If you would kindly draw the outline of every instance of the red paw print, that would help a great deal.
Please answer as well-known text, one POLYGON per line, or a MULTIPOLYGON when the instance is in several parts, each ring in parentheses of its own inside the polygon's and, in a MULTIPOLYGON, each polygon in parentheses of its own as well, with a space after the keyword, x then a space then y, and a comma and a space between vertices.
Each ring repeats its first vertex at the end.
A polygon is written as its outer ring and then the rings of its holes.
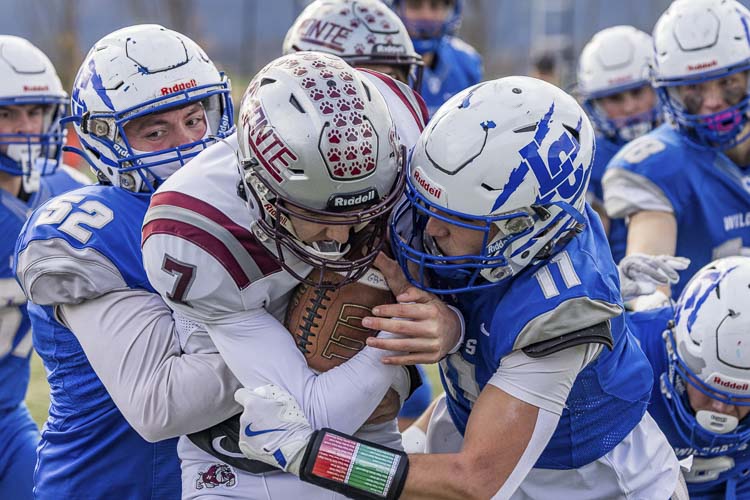
POLYGON ((352 125, 358 125, 362 124, 363 120, 362 115, 358 113, 355 112, 350 114, 350 121, 352 125))
POLYGON ((324 79, 329 79, 333 77, 333 72, 329 69, 324 69, 320 71, 320 76, 324 79))
POLYGON ((376 40, 375 36, 372 34, 368 34, 366 38, 367 43, 370 44, 374 44, 376 40))
POLYGON ((340 113, 338 113, 334 116, 333 120, 334 126, 341 128, 347 125, 347 121, 344 114, 340 113))
POLYGON ((369 158, 365 163, 365 171, 369 172, 375 169, 376 164, 374 160, 375 159, 369 158))
POLYGON ((357 176, 361 174, 362 172, 362 164, 358 161, 354 162, 351 167, 350 174, 353 176, 357 176))
POLYGON ((359 110, 363 110, 364 108, 364 103, 361 98, 356 97, 352 99, 352 105, 355 109, 359 110))
POLYGON ((368 138, 372 137, 373 133, 372 127, 371 127, 369 123, 364 123, 360 129, 361 133, 364 138, 368 138))
POLYGON ((312 100, 317 101, 325 97, 323 91, 319 89, 312 89, 309 94, 312 100))
POLYGON ((315 86, 316 82, 313 78, 309 77, 305 77, 302 81, 302 86, 306 89, 308 89, 315 86))
POLYGON ((356 95, 357 93, 356 87, 354 85, 350 83, 346 83, 343 88, 343 91, 348 95, 356 95))
POLYGON ((329 87, 327 91, 327 94, 329 98, 337 98, 341 96, 339 89, 335 87, 329 87))
POLYGON ((325 101, 321 103, 320 107, 321 113, 325 115, 328 114, 332 113, 334 110, 332 103, 331 104, 329 101, 325 101))
POLYGON ((386 30, 390 29, 390 23, 386 22, 388 21, 384 21, 381 23, 381 27, 386 30))
POLYGON ((346 82, 349 82, 353 80, 353 77, 351 73, 347 72, 341 72, 340 75, 339 75, 342 80, 346 82))
POLYGON ((304 67, 298 67, 293 70, 293 74, 298 77, 301 77, 307 74, 308 70, 304 67))
POLYGON ((359 20, 355 19, 352 19, 350 22, 350 27, 353 28, 357 28, 360 24, 359 20))
POLYGON ((357 44, 355 47, 355 52, 357 55, 361 55, 365 53, 365 48, 363 44, 357 44))
POLYGON ((334 177, 343 177, 345 173, 344 169, 342 167, 338 167, 333 170, 334 177))
POLYGON ((367 142, 363 142, 360 146, 360 153, 365 156, 370 155, 372 152, 372 147, 371 143, 366 141, 367 142))
POLYGON ((347 141, 350 142, 356 142, 358 138, 357 130, 351 127, 346 130, 345 136, 347 141))
POLYGON ((324 68, 326 67, 326 63, 324 61, 320 60, 317 60, 312 63, 312 66, 317 69, 324 68))
POLYGON ((335 163, 340 161, 341 159, 341 151, 337 148, 332 148, 328 151, 327 156, 327 158, 329 162, 335 163))
POLYGON ((357 159, 357 150, 356 146, 347 146, 345 150, 344 151, 344 158, 349 161, 352 161, 357 159))
POLYGON ((367 14, 369 15, 365 16, 365 21, 368 23, 374 23, 376 19, 372 14, 367 14))
POLYGON ((337 129, 336 131, 335 129, 328 132, 327 136, 329 143, 338 144, 340 143, 341 139, 341 134, 337 129))
POLYGON ((344 112, 348 111, 352 108, 351 107, 346 99, 342 99, 338 101, 337 100, 337 104, 339 111, 344 112))

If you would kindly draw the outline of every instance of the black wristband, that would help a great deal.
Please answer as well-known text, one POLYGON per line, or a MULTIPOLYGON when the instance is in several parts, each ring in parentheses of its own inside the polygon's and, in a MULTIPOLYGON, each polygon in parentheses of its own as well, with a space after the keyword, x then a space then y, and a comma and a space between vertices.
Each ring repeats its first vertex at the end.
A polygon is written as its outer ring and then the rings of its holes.
POLYGON ((399 497, 404 487, 408 471, 408 454, 356 438, 327 428, 314 432, 305 451, 300 468, 300 479, 327 489, 335 491, 355 499, 381 499, 394 500, 399 497))

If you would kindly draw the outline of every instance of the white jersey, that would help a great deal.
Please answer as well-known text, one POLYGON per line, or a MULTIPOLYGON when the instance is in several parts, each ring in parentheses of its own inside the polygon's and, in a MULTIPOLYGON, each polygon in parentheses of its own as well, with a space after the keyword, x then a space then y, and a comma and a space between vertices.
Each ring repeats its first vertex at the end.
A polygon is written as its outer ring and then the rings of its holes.
MULTIPOLYGON (((297 398, 315 428, 330 427, 347 432, 357 432, 395 380, 405 377, 403 368, 383 365, 380 360, 384 352, 367 347, 345 364, 319 375, 309 369, 292 336, 281 323, 290 294, 299 281, 279 266, 274 257, 275 245, 254 229, 258 214, 251 212, 246 202, 238 193, 240 177, 236 164, 237 138, 233 136, 212 146, 168 179, 152 198, 151 205, 144 219, 142 245, 144 266, 151 284, 179 315, 205 326, 201 328, 181 328, 181 344, 187 353, 218 351, 242 385, 250 388, 272 383, 283 387, 297 398)), ((218 461, 183 437, 178 450, 183 464, 183 496, 201 495, 205 490, 197 486, 206 482, 197 478, 218 461)), ((241 496, 273 489, 268 485, 275 481, 293 485, 304 498, 313 498, 313 494, 330 499, 331 493, 300 481, 290 482, 277 473, 252 475, 235 468, 236 485, 245 485, 232 493, 241 496)), ((392 446, 400 446, 400 436, 394 423, 375 436, 368 433, 368 438, 392 446)), ((214 432, 208 441, 215 451, 226 454, 230 443, 214 432)), ((305 276, 311 269, 305 263, 291 263, 295 272, 305 276)))

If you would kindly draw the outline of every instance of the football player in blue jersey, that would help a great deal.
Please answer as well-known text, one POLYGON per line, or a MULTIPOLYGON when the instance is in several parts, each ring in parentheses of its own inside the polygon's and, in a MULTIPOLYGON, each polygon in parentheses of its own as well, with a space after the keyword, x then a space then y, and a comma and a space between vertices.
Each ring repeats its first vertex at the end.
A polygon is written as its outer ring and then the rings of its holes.
MULTIPOLYGON (((400 303, 378 307, 364 325, 414 336, 415 324, 398 318, 415 317, 438 293, 464 313, 466 334, 461 348, 439 363, 447 398, 437 404, 428 427, 425 454, 406 454, 371 445, 329 429, 313 431, 291 397, 276 386, 240 389, 235 397, 246 407, 240 421, 246 430, 239 438, 242 452, 312 482, 360 498, 484 498, 544 498, 553 494, 563 498, 669 498, 677 487, 679 472, 676 457, 646 409, 653 378, 648 362, 625 323, 617 273, 600 220, 584 200, 593 162, 594 131, 583 110, 572 97, 550 84, 528 77, 509 77, 476 85, 455 96, 438 111, 418 140, 410 160, 406 202, 393 214, 391 239, 400 267, 381 253, 377 262, 400 303), (383 467, 367 467, 374 461, 383 467)), ((407 351, 411 339, 372 339, 368 345, 407 351)))
POLYGON ((33 476, 39 433, 24 403, 30 372, 29 362, 32 345, 30 322, 26 309, 26 299, 13 276, 12 265, 15 240, 30 212, 50 197, 87 183, 86 177, 71 168, 59 165, 64 136, 59 120, 66 110, 67 96, 48 57, 26 39, 0 34, 0 161, 0 225, 4 236, 0 242, 0 381, 0 491, 9 498, 20 499, 32 498, 33 476))
POLYGON ((426 103, 431 116, 446 101, 455 94, 481 81, 483 72, 481 57, 472 46, 455 36, 461 23, 464 1, 460 0, 392 0, 391 5, 403 21, 411 37, 416 51, 421 54, 424 62, 424 70, 420 92, 426 103))
POLYGON ((141 224, 154 187, 209 145, 234 131, 230 84, 196 43, 185 36, 157 25, 139 25, 112 32, 94 45, 77 74, 72 93, 71 120, 81 143, 80 153, 91 166, 100 182, 54 198, 33 212, 16 245, 16 275, 29 302, 34 344, 43 361, 51 388, 50 415, 43 429, 34 479, 35 498, 180 498, 181 482, 175 439, 156 441, 203 429, 238 411, 222 397, 235 381, 217 354, 182 356, 178 330, 188 336, 193 325, 178 321, 148 283, 140 257, 141 224))
POLYGON ((655 92, 650 84, 649 73, 652 56, 652 41, 649 35, 631 26, 615 26, 603 30, 594 35, 581 52, 577 70, 577 91, 584 107, 596 130, 596 151, 588 193, 588 201, 600 216, 609 240, 615 262, 619 262, 624 257, 627 231, 623 219, 608 219, 604 208, 602 180, 607 164, 623 145, 655 128, 660 121, 660 110, 655 92))
POLYGON ((633 330, 650 362, 655 376, 649 411, 667 437, 679 459, 692 457, 692 465, 685 476, 691 499, 741 499, 750 497, 750 448, 750 423, 747 416, 750 412, 750 277, 750 257, 727 257, 713 262, 698 271, 685 287, 675 306, 630 314, 633 330))
POLYGON ((691 275, 704 265, 720 257, 746 254, 750 241, 750 194, 747 167, 750 163, 750 141, 748 75, 750 68, 750 12, 737 1, 677 0, 661 16, 654 29, 654 64, 652 83, 658 94, 669 122, 631 142, 612 159, 603 180, 605 207, 611 218, 628 218, 627 255, 679 255, 690 259, 691 265, 682 272, 680 281, 660 290, 661 295, 648 298, 648 302, 663 302, 665 295, 678 295, 691 275))

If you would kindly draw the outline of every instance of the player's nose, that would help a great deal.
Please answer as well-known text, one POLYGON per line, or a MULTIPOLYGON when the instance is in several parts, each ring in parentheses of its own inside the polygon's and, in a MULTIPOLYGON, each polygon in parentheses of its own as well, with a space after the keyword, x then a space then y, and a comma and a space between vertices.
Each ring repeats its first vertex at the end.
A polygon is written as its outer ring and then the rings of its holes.
POLYGON ((336 241, 342 244, 347 243, 349 239, 350 231, 351 226, 345 225, 330 225, 325 229, 326 239, 336 241))
POLYGON ((439 237, 447 236, 449 232, 448 225, 446 222, 439 219, 435 217, 430 217, 426 225, 425 230, 428 235, 434 238, 439 237))

